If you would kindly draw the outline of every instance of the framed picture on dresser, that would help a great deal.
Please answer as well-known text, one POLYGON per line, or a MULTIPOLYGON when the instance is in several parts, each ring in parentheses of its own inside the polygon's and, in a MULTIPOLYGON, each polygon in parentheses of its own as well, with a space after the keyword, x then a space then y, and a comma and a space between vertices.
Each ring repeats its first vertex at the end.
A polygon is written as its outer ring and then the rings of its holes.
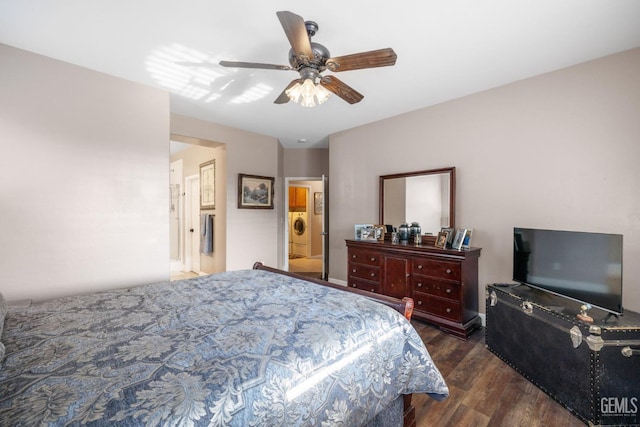
POLYGON ((467 229, 457 229, 456 232, 452 245, 452 249, 457 250, 461 250, 467 231, 467 229))
POLYGON ((439 248, 443 248, 443 249, 447 247, 447 243, 449 239, 451 233, 450 229, 445 231, 440 231, 436 239, 435 246, 439 248))

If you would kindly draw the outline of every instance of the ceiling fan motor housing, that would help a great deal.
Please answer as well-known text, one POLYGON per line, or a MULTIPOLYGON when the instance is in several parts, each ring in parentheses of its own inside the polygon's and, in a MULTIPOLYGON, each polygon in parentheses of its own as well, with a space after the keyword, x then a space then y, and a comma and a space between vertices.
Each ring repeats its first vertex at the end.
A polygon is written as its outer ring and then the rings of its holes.
POLYGON ((326 59, 330 58, 330 52, 326 47, 318 43, 310 42, 314 57, 307 60, 304 55, 299 55, 292 49, 289 50, 289 63, 293 69, 298 69, 302 66, 311 66, 323 71, 326 59))

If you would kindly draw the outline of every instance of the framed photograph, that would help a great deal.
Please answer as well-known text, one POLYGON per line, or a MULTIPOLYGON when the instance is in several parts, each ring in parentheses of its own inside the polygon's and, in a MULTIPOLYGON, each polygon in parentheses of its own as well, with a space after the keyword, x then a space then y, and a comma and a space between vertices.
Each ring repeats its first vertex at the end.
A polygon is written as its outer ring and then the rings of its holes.
POLYGON ((206 162, 199 165, 200 173, 200 210, 208 210, 215 209, 215 159, 210 161, 206 162))
POLYGON ((455 237, 453 241, 452 248, 456 250, 460 250, 462 249, 462 245, 465 237, 466 231, 466 229, 458 229, 456 232, 455 237))
POLYGON ((367 230, 373 228, 373 224, 356 224, 354 227, 354 236, 355 240, 367 240, 369 239, 364 239, 362 238, 363 234, 363 230, 364 230, 367 237, 368 237, 370 232, 367 230))
POLYGON ((377 240, 376 233, 376 229, 373 227, 366 227, 362 229, 361 230, 361 239, 359 240, 366 240, 373 241, 377 240))
POLYGON ((314 192, 314 214, 322 214, 323 212, 323 193, 321 192, 314 192))
POLYGON ((384 241, 385 237, 385 227, 384 225, 376 224, 378 225, 374 225, 373 227, 375 231, 376 240, 380 241, 384 241))
POLYGON ((274 195, 274 178, 270 177, 242 174, 238 174, 238 209, 274 209, 273 199, 274 195))
POLYGON ((455 234, 455 229, 450 227, 444 227, 440 230, 443 232, 448 232, 448 236, 447 241, 444 247, 445 248, 450 248, 452 245, 455 234))
POLYGON ((470 249, 471 245, 471 240, 473 232, 473 229, 465 229, 466 231, 462 244, 462 248, 465 249, 470 249))
POLYGON ((439 232, 435 242, 435 246, 443 249, 447 247, 447 243, 449 239, 451 232, 448 230, 444 231, 439 232))

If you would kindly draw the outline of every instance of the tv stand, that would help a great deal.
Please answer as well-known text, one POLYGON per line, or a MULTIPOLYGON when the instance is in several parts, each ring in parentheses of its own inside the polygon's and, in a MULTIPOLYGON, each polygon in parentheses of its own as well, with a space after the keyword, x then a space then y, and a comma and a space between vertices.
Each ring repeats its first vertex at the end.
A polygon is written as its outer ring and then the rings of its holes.
POLYGON ((617 314, 609 312, 604 318, 601 322, 601 323, 606 324, 611 317, 615 317, 616 321, 617 320, 621 317, 617 314))
POLYGON ((486 345, 489 350, 584 422, 591 425, 640 425, 640 328, 640 314, 627 310, 621 317, 593 308, 588 315, 594 318, 594 323, 581 322, 576 316, 583 310, 579 302, 525 287, 503 287, 488 285, 486 295, 486 345))

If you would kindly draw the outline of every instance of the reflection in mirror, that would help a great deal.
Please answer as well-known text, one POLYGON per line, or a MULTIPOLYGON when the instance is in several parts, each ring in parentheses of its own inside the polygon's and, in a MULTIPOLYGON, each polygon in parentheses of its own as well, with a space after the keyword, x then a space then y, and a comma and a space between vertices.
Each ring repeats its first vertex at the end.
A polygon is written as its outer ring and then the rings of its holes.
POLYGON ((455 227, 455 168, 447 168, 380 176, 380 224, 390 224, 397 228, 401 223, 419 222, 423 234, 431 234, 435 235, 444 227, 455 227))

